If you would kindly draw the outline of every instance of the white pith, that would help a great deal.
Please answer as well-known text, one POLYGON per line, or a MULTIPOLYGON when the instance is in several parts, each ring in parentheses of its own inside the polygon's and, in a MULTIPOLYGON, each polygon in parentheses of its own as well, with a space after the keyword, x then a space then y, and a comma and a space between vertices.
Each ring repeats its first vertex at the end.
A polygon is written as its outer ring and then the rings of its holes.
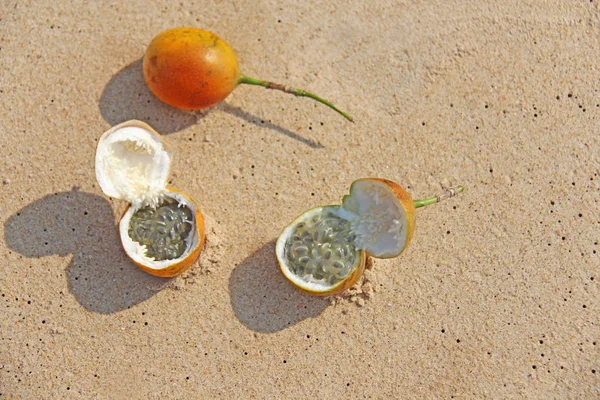
POLYGON ((343 206, 338 209, 337 215, 351 222, 352 231, 357 235, 356 244, 357 249, 366 251, 374 257, 383 258, 394 257, 401 253, 405 246, 408 232, 407 227, 408 223, 406 213, 401 203, 391 189, 385 184, 375 180, 365 179, 354 182, 351 187, 349 196, 345 196, 343 206))
POLYGON ((96 177, 104 193, 111 197, 128 201, 132 204, 120 221, 119 230, 124 250, 133 261, 149 268, 159 270, 168 268, 186 258, 199 244, 200 240, 196 224, 197 206, 183 194, 168 190, 166 186, 172 158, 172 150, 152 128, 139 121, 129 121, 105 132, 100 139, 96 154, 96 177), (186 249, 182 255, 175 259, 158 261, 146 256, 146 246, 134 241, 129 235, 129 224, 134 213, 142 207, 158 207, 165 199, 173 199, 181 206, 186 205, 192 212, 193 228, 186 239, 186 249))
POLYGON ((192 214, 193 228, 186 239, 186 249, 180 257, 174 259, 157 261, 153 258, 146 256, 146 246, 134 241, 129 235, 129 226, 132 216, 139 208, 132 205, 126 212, 120 222, 119 230, 124 249, 130 258, 134 261, 156 270, 165 269, 173 265, 186 258, 198 245, 200 239, 196 227, 196 206, 187 198, 181 194, 164 190, 160 199, 170 198, 176 200, 179 206, 184 205, 191 209, 192 214))
POLYGON ((125 126, 106 132, 100 139, 96 154, 96 177, 104 193, 112 197, 129 201, 133 205, 137 207, 143 205, 156 205, 162 192, 165 188, 172 158, 171 150, 165 147, 162 140, 156 133, 139 126, 125 126))
MULTIPOLYGON (((320 207, 309 210, 303 214, 286 227, 278 239, 276 245, 276 255, 280 264, 282 272, 287 279, 291 281, 296 285, 312 292, 327 292, 343 284, 344 280, 341 281, 333 285, 311 279, 302 278, 296 275, 289 267, 289 262, 285 256, 285 246, 288 239, 294 232, 298 224, 309 220, 315 215, 320 214, 326 207, 334 210, 340 208, 337 206, 329 206, 325 207, 320 207)), ((358 254, 355 259, 355 263, 349 275, 350 277, 353 272, 361 263, 361 258, 358 254)))

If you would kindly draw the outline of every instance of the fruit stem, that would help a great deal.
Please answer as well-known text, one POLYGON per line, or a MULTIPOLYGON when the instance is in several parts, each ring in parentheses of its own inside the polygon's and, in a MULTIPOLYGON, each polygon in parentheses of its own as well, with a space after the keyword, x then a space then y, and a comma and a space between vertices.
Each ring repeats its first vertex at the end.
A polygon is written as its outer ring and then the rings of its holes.
POLYGON ((260 86, 264 87, 268 89, 273 89, 282 91, 286 93, 292 94, 299 97, 308 97, 313 99, 329 107, 337 112, 350 121, 353 122, 353 118, 349 115, 338 108, 328 101, 316 95, 301 89, 299 89, 272 82, 266 81, 261 80, 249 77, 242 74, 239 79, 239 83, 260 86))
POLYGON ((414 208, 418 208, 422 207, 439 202, 446 199, 453 197, 460 193, 464 190, 464 186, 456 186, 458 187, 447 189, 443 194, 421 200, 417 200, 413 201, 414 208))

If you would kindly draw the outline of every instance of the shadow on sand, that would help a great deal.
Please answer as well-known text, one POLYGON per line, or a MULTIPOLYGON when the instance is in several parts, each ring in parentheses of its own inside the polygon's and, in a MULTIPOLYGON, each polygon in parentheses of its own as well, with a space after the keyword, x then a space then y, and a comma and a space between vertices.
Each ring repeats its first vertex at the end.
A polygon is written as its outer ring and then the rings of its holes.
POLYGON ((92 312, 106 314, 120 311, 142 302, 154 295, 169 283, 169 280, 152 276, 138 269, 127 257, 122 248, 111 205, 105 198, 73 189, 69 192, 63 192, 45 196, 17 212, 8 219, 4 226, 5 240, 9 248, 27 257, 36 258, 53 255, 65 257, 72 254, 72 259, 66 270, 69 290, 83 307, 92 312))
POLYGON ((133 119, 141 120, 149 124, 161 134, 170 134, 184 129, 192 125, 205 116, 208 111, 201 113, 194 113, 177 109, 162 102, 154 96, 145 83, 142 70, 142 59, 138 59, 124 68, 112 77, 102 92, 99 102, 99 106, 102 117, 112 126, 133 119))
MULTIPOLYGON (((99 107, 102 117, 112 126, 133 119, 144 121, 162 134, 170 134, 184 129, 197 123, 208 114, 214 110, 226 112, 257 126, 275 131, 310 147, 319 149, 324 147, 320 143, 303 137, 298 134, 278 125, 264 120, 239 108, 223 102, 211 108, 200 111, 185 111, 167 105, 154 96, 145 83, 142 66, 142 59, 138 59, 127 66, 113 76, 103 90, 99 102, 99 107)), ((253 90, 265 90, 256 88, 253 90)))
POLYGON ((239 264, 233 271, 230 277, 229 286, 232 307, 237 318, 247 327, 258 332, 269 333, 283 330, 308 318, 313 318, 319 315, 331 303, 328 299, 305 294, 293 287, 281 274, 275 254, 275 239, 259 249, 239 264))

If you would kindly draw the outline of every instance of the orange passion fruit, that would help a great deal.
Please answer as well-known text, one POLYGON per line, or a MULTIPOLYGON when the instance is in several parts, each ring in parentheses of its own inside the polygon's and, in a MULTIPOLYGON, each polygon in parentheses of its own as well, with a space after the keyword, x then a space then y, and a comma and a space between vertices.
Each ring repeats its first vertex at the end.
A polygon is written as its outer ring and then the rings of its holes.
POLYGON ((224 100, 238 84, 240 77, 239 65, 234 51, 224 40, 212 33, 203 30, 191 28, 177 28, 162 32, 153 39, 146 51, 143 61, 143 69, 146 82, 151 91, 161 100, 175 107, 190 110, 200 109, 212 106, 224 100))
POLYGON ((390 258, 399 256, 410 243, 415 227, 416 209, 455 195, 463 191, 462 186, 447 191, 444 195, 413 201, 411 195, 395 182, 378 178, 364 178, 352 183, 349 194, 344 197, 341 205, 318 207, 305 212, 284 229, 276 244, 276 253, 283 275, 297 288, 310 294, 321 296, 331 295, 343 292, 358 281, 363 273, 368 256, 379 258, 390 258))
POLYGON ((241 73, 236 55, 228 43, 213 33, 202 29, 187 27, 179 27, 159 33, 150 43, 143 58, 143 69, 145 81, 152 92, 162 101, 177 108, 189 110, 203 109, 217 104, 223 100, 240 84, 250 84, 278 90, 301 97, 309 97, 331 108, 352 122, 351 117, 326 100, 309 92, 272 82, 265 81, 249 77, 241 73))
POLYGON ((119 228, 122 245, 128 257, 140 268, 153 275, 164 277, 172 277, 180 274, 190 267, 198 258, 204 242, 204 220, 198 205, 185 193, 166 187, 169 172, 172 159, 172 150, 162 137, 148 125, 140 121, 132 120, 113 127, 102 135, 99 141, 96 153, 96 177, 104 193, 111 197, 127 200, 130 204, 121 219, 119 228))

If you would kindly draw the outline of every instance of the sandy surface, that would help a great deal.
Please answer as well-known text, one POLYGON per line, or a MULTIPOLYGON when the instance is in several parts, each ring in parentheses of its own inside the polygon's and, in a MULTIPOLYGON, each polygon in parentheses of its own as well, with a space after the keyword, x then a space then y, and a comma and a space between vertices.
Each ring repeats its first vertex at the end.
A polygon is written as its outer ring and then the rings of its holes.
POLYGON ((122 4, 114 2, 3 1, 0 7, 0 305, 0 391, 2 399, 115 398, 155 399, 174 398, 401 398, 464 399, 487 398, 591 399, 600 397, 600 92, 600 1, 585 0, 440 1, 357 2, 235 1, 173 3, 137 0, 122 4), (338 203, 354 179, 368 176, 386 177, 402 184, 418 199, 441 191, 443 186, 466 185, 463 195, 418 211, 417 229, 412 244, 398 259, 374 261, 368 277, 373 292, 333 299, 308 297, 292 288, 279 273, 273 245, 281 229, 308 207, 338 203), (130 263, 121 248, 116 225, 127 204, 104 196, 95 180, 94 157, 97 140, 111 126, 136 117, 161 131, 176 151, 170 185, 190 194, 200 204, 208 224, 207 247, 197 265, 182 277, 166 280, 149 276, 130 263), (318 103, 254 87, 239 87, 220 105, 204 113, 188 114, 159 103, 144 86, 140 61, 146 45, 160 30, 181 25, 204 27, 224 37, 237 51, 244 74, 308 89, 329 99, 355 117, 354 125, 318 103))

